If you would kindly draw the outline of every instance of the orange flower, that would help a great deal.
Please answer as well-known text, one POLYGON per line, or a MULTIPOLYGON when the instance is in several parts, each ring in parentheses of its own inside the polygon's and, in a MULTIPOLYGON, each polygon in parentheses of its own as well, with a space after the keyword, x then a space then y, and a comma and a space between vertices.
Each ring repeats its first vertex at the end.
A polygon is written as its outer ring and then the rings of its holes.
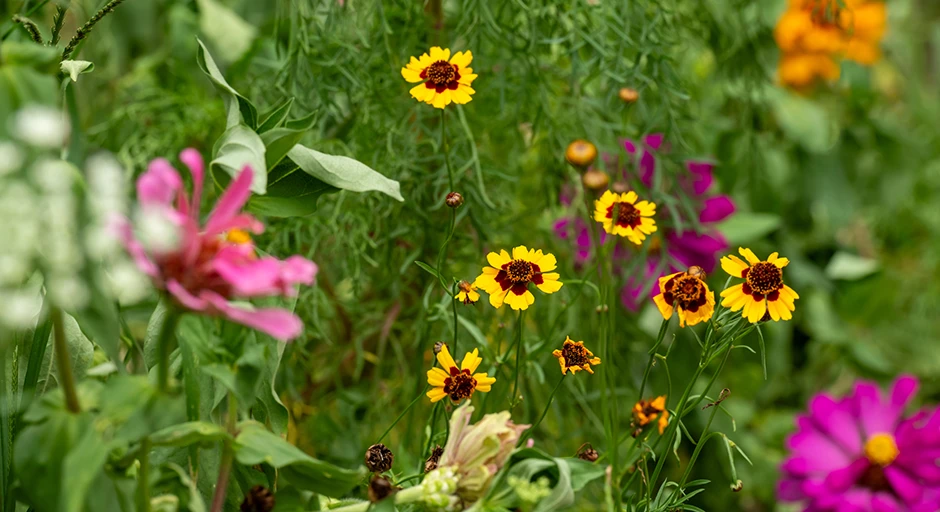
POLYGON ((669 412, 666 409, 666 395, 661 395, 650 401, 645 400, 641 400, 634 405, 633 412, 633 424, 640 429, 657 420, 658 432, 662 435, 668 423, 669 412))

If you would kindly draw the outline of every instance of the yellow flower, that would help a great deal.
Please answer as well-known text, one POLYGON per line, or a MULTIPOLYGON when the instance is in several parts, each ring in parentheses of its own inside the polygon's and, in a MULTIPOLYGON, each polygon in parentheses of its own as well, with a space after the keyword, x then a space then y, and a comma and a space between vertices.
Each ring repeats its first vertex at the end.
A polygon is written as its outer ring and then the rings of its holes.
POLYGON ((637 202, 638 197, 636 193, 632 191, 619 194, 607 190, 595 203, 594 220, 602 223, 604 229, 607 233, 627 237, 633 244, 641 245, 646 236, 658 230, 652 217, 656 212, 656 204, 645 200, 637 202))
POLYGON ((635 427, 642 428, 658 419, 657 423, 659 434, 663 433, 668 424, 669 413, 666 409, 666 395, 656 397, 652 401, 641 400, 634 405, 633 412, 633 423, 635 427))
POLYGON ((550 294, 559 290, 564 285, 559 280, 559 274, 550 271, 555 269, 557 265, 556 259, 552 254, 544 253, 540 250, 530 250, 523 246, 513 248, 511 257, 505 249, 498 253, 492 252, 487 255, 487 260, 490 266, 484 267, 481 275, 477 277, 473 284, 488 293, 490 305, 498 308, 507 303, 513 310, 524 310, 534 303, 534 296, 529 290, 529 283, 533 284, 544 293, 550 294))
POLYGON ((714 294, 704 280, 704 273, 700 267, 693 266, 686 272, 679 272, 659 278, 659 287, 660 293, 654 297, 654 302, 666 321, 671 318, 674 308, 678 312, 680 327, 691 326, 710 319, 714 312, 715 302, 714 294))
POLYGON ((455 298, 456 299, 462 301, 465 305, 474 304, 480 299, 480 294, 476 291, 478 287, 466 281, 460 281, 458 284, 459 291, 455 298))
POLYGON ((476 92, 470 86, 477 76, 469 66, 472 60, 472 54, 469 50, 465 52, 458 52, 452 56, 449 49, 443 49, 435 46, 430 49, 430 56, 427 52, 419 58, 412 57, 408 65, 400 70, 404 79, 412 83, 422 82, 410 90, 412 97, 441 109, 452 102, 459 104, 465 104, 471 101, 471 95, 476 92))
POLYGON ((794 88, 804 88, 814 84, 817 80, 836 81, 840 75, 840 65, 828 55, 822 54, 800 53, 782 56, 778 64, 778 77, 781 83, 794 88))
POLYGON ((433 404, 447 396, 455 403, 471 397, 474 391, 489 392, 492 385, 497 380, 484 373, 474 373, 482 361, 476 349, 466 354, 459 368, 450 354, 446 344, 442 344, 441 349, 437 354, 437 360, 443 369, 435 367, 427 372, 428 384, 433 388, 426 393, 433 404))
POLYGON ((572 374, 582 370, 592 374, 594 373, 590 365, 599 365, 601 362, 600 358, 595 356, 590 350, 585 347, 583 341, 574 342, 567 336, 562 349, 553 351, 552 356, 558 358, 562 374, 566 374, 570 370, 572 374))
POLYGON ((744 278, 745 282, 728 288, 719 294, 724 298, 721 305, 735 311, 743 310, 743 316, 753 324, 769 318, 775 321, 791 319, 795 308, 794 301, 800 297, 793 289, 783 283, 783 268, 789 264, 789 259, 779 257, 777 252, 770 254, 766 261, 760 261, 750 249, 739 248, 739 252, 747 261, 743 261, 735 255, 724 256, 721 260, 722 268, 731 276, 744 278))

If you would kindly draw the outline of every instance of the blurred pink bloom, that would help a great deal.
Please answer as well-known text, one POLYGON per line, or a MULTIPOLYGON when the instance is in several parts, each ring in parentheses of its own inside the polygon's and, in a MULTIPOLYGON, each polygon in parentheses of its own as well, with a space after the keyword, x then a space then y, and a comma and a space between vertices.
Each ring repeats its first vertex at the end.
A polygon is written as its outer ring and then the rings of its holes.
POLYGON ((936 464, 940 454, 940 408, 921 410, 908 417, 904 417, 904 409, 917 391, 919 381, 911 376, 902 376, 895 381, 889 393, 883 394, 875 383, 859 382, 851 395, 838 400, 823 392, 810 400, 808 413, 796 417, 797 431, 786 440, 790 455, 781 466, 783 476, 778 485, 778 495, 782 501, 801 502, 805 511, 832 512, 934 512, 940 509, 940 467, 936 464))
POLYGON ((179 174, 166 159, 155 159, 137 181, 137 195, 141 211, 159 217, 174 228, 178 242, 167 248, 165 243, 144 245, 135 235, 132 224, 125 219, 119 227, 124 244, 140 269, 151 277, 157 287, 167 291, 176 303, 188 310, 210 315, 223 316, 233 321, 264 332, 277 339, 284 341, 297 337, 303 329, 302 321, 289 310, 274 308, 258 308, 233 304, 229 300, 271 296, 296 296, 296 284, 312 285, 318 268, 312 261, 296 255, 282 261, 270 256, 258 257, 248 233, 260 234, 264 227, 256 218, 241 211, 251 194, 252 170, 246 166, 222 194, 204 225, 200 225, 199 213, 204 177, 204 164, 201 155, 195 149, 185 149, 179 158, 190 170, 193 180, 193 195, 188 198, 179 174))

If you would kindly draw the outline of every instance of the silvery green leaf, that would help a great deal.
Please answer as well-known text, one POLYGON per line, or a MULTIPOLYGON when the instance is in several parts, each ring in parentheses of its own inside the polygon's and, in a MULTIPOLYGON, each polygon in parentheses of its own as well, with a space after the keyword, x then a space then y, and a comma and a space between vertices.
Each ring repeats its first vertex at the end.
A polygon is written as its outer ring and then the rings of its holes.
POLYGON ((260 136, 244 124, 238 124, 229 128, 222 136, 216 144, 215 158, 211 162, 211 166, 220 168, 234 179, 247 166, 253 170, 253 177, 251 189, 255 194, 266 194, 267 178, 265 155, 265 146, 260 136))
POLYGON ((84 73, 89 73, 94 70, 94 63, 89 61, 79 60, 65 60, 60 63, 61 72, 68 74, 73 82, 77 82, 78 76, 84 73))
POLYGON ((328 184, 341 189, 357 192, 376 191, 384 193, 400 201, 405 201, 401 195, 399 182, 389 179, 357 160, 343 156, 329 155, 297 144, 288 153, 288 157, 293 161, 304 171, 314 177, 328 184))

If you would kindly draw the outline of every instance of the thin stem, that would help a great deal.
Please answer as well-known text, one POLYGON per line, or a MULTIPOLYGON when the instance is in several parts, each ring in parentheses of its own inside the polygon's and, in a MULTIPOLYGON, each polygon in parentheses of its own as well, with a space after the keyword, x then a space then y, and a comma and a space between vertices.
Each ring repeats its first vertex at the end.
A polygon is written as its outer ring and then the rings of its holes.
POLYGON ((438 412, 440 410, 441 402, 434 403, 430 420, 430 431, 423 451, 421 457, 419 457, 419 466, 418 471, 422 471, 424 462, 420 459, 429 453, 434 436, 438 412))
POLYGON ((141 440, 140 451, 138 457, 140 463, 140 467, 138 475, 137 491, 136 495, 137 501, 137 510, 140 512, 149 512, 151 509, 151 503, 149 483, 150 479, 150 468, 149 457, 151 449, 151 444, 149 437, 145 437, 141 440))
POLYGON ((670 320, 664 319, 662 323, 654 346, 650 349, 648 362, 639 391, 637 401, 638 402, 642 400, 646 385, 658 350, 663 340, 670 320))
POLYGON ((524 310, 520 310, 517 323, 518 327, 517 331, 516 348, 516 360, 514 374, 514 383, 510 401, 511 408, 517 399, 517 395, 519 378, 519 369, 522 356, 522 337, 524 314, 524 310))
POLYGON ((455 191, 455 177, 452 168, 449 156, 449 149, 446 136, 446 110, 441 108, 441 142, 446 168, 448 173, 449 185, 451 191, 455 191))
POLYGON ((175 330, 182 313, 172 305, 168 305, 163 319, 163 323, 160 329, 157 340, 158 360, 158 389, 165 394, 169 391, 169 358, 171 350, 171 343, 175 336, 175 330))
POLYGON ((414 405, 424 396, 428 386, 425 386, 424 390, 420 393, 415 398, 398 416, 395 420, 383 433, 378 439, 375 443, 381 443, 388 434, 414 405))
POLYGON ((58 369, 60 385, 62 386, 65 397, 67 409, 73 413, 79 413, 81 409, 77 395, 67 341, 65 335, 63 314, 61 310, 57 308, 52 308, 50 314, 52 317, 54 336, 54 343, 56 358, 56 364, 58 369))
POLYGON ((117 6, 124 2, 124 0, 111 0, 103 7, 90 19, 76 31, 76 33, 65 48, 62 55, 62 60, 68 60, 77 47, 87 36, 98 22, 108 14, 114 11, 117 6))
MULTIPOLYGON (((456 298, 452 298, 451 303, 452 303, 453 321, 454 319, 453 332, 453 345, 452 349, 454 354, 459 354, 457 347, 458 341, 458 321, 457 302, 456 298)), ((459 288, 456 282, 451 292, 453 296, 456 296, 459 288)))
POLYGON ((550 394, 545 407, 542 413, 537 420, 520 438, 517 446, 524 444, 527 439, 531 436, 547 414, 553 402, 554 397, 557 391, 564 380, 566 374, 562 374, 561 378, 558 381, 550 394))
POLYGON ((224 441, 222 458, 220 464, 219 475, 216 484, 212 503, 211 512, 221 512, 223 508, 227 488, 233 461, 233 455, 232 440, 236 433, 237 411, 237 402, 233 393, 229 393, 228 400, 227 431, 232 435, 224 441))

